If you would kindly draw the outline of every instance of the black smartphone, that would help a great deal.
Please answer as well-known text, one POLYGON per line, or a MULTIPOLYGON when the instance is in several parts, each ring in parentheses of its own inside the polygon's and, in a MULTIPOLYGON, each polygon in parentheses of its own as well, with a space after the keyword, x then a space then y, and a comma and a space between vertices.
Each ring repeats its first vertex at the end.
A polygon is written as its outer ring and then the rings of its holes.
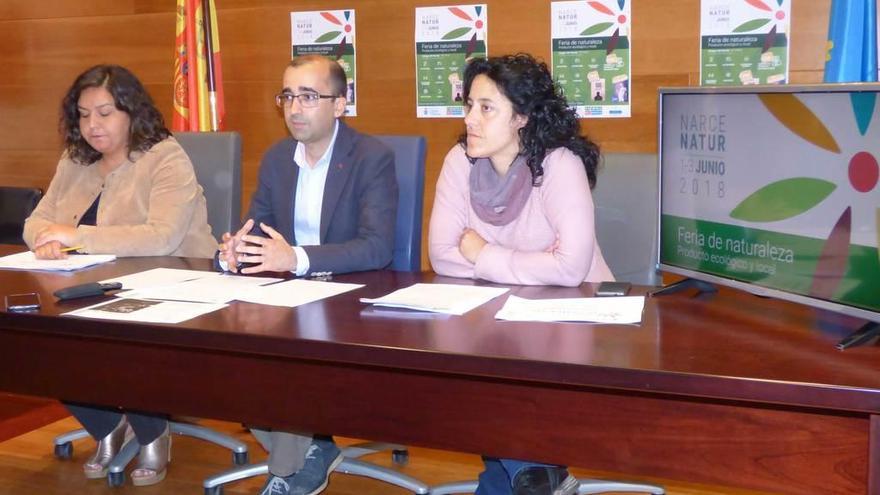
POLYGON ((23 294, 14 294, 5 296, 6 309, 10 312, 30 312, 39 310, 41 306, 40 297, 38 293, 27 293, 23 294))
POLYGON ((627 282, 618 282, 604 281, 606 282, 601 282, 596 291, 596 296, 604 297, 607 296, 625 296, 629 291, 631 287, 631 284, 627 282))

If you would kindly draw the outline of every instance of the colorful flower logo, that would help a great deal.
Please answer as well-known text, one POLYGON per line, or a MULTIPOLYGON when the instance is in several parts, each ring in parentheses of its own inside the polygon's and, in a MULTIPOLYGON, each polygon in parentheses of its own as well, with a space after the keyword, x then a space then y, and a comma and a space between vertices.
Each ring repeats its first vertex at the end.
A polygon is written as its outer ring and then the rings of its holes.
POLYGON ((620 34, 620 27, 626 25, 627 19, 624 9, 626 5, 626 0, 616 0, 617 7, 616 11, 599 1, 587 1, 588 5, 597 11, 613 18, 613 20, 599 23, 589 26, 579 34, 582 36, 589 36, 602 33, 613 27, 615 28, 612 34, 605 53, 610 55, 617 46, 620 34))
POLYGON ((779 8, 775 9, 762 0, 742 0, 746 3, 764 12, 763 16, 770 16, 756 18, 745 22, 733 29, 733 33, 746 33, 758 30, 772 22, 772 26, 765 39, 762 53, 769 51, 772 47, 776 37, 778 24, 786 22, 786 16, 785 12, 782 8, 784 0, 775 0, 779 8))
POLYGON ((472 16, 460 8, 456 7, 448 7, 448 9, 453 15, 470 23, 470 25, 456 28, 448 32, 442 36, 441 40, 454 40, 459 39, 467 35, 472 31, 474 32, 469 41, 466 51, 465 58, 469 58, 476 48, 477 38, 478 33, 484 29, 485 23, 481 18, 482 12, 482 6, 474 6, 474 15, 472 16))
MULTIPOLYGON (((832 182, 817 178, 795 177, 771 183, 754 192, 737 205, 730 213, 731 218, 752 222, 770 222, 788 219, 816 207, 840 186, 832 182)), ((834 225, 820 253, 809 294, 830 300, 843 279, 848 267, 852 222, 852 205, 846 207, 834 225)), ((831 133, 818 117, 793 94, 759 94, 760 101, 778 121, 794 134, 820 148, 836 154, 841 154, 841 148, 831 133)), ((870 193, 877 188, 880 171, 876 157, 868 151, 859 150, 849 157, 848 166, 849 185, 859 194, 870 193)), ((866 92, 855 92, 849 96, 857 126, 862 137, 866 134, 875 109, 876 93, 866 92)), ((877 219, 878 251, 880 253, 880 207, 876 211, 877 219)))
POLYGON ((320 35, 315 41, 315 43, 326 43, 342 37, 340 44, 337 50, 337 60, 344 55, 349 36, 351 36, 352 27, 350 23, 351 10, 343 11, 344 20, 340 20, 337 16, 329 12, 320 12, 320 15, 325 19, 335 25, 340 26, 340 30, 331 30, 320 35))

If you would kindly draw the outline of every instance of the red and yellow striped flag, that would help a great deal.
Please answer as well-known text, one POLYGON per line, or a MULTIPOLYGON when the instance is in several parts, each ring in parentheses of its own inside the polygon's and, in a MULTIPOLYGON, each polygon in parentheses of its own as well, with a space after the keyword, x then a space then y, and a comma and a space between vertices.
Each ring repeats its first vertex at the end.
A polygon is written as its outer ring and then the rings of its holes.
POLYGON ((174 94, 174 110, 172 124, 172 131, 217 131, 223 129, 225 113, 219 38, 214 0, 177 0, 176 33, 173 88, 174 94))

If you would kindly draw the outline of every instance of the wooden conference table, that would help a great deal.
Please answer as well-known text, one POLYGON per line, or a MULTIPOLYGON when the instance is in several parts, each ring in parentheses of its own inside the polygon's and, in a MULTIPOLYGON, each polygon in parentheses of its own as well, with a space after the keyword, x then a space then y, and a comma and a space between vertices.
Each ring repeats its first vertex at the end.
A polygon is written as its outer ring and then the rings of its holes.
MULTIPOLYGON (((786 493, 880 493, 880 348, 866 347, 837 352, 833 344, 860 322, 790 303, 725 290, 708 297, 679 294, 648 299, 641 326, 497 322, 493 318, 505 297, 458 317, 380 311, 357 302, 359 297, 375 297, 419 281, 473 284, 422 273, 372 272, 335 277, 336 281, 366 283, 366 288, 293 309, 239 303, 179 325, 138 324, 60 317, 60 313, 97 302, 99 298, 56 304, 54 289, 157 267, 209 269, 209 261, 168 258, 133 258, 70 274, 0 271, 2 293, 40 292, 44 308, 37 314, 0 313, 0 391, 206 417, 492 455, 539 460, 603 470, 786 493)), ((512 292, 524 297, 575 297, 593 294, 593 285, 576 288, 516 287, 512 292)))

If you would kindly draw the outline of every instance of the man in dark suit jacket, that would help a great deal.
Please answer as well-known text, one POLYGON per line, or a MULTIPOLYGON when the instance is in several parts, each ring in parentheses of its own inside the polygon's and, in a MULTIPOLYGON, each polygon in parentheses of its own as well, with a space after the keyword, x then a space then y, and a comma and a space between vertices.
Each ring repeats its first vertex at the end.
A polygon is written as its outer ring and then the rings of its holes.
MULTIPOLYGON (((324 186, 320 214, 320 245, 301 245, 311 263, 308 273, 342 273, 385 268, 391 262, 397 203, 397 186, 395 177, 393 153, 383 144, 374 138, 361 134, 340 121, 324 186)), ((247 218, 252 219, 255 225, 266 225, 290 236, 290 245, 300 246, 294 230, 295 193, 300 168, 292 163, 298 140, 287 138, 273 145, 264 155, 260 169, 257 189, 252 197, 247 218)), ((242 269, 242 273, 255 273, 264 269, 255 267, 242 269)), ((272 268, 293 271, 295 266, 272 268)), ((243 257, 242 261, 261 261, 250 257, 243 257)))
MULTIPOLYGON (((224 233, 218 260, 223 268, 235 272, 243 262, 248 264, 240 272, 291 271, 298 275, 312 275, 380 269, 389 266, 392 257, 398 195, 392 151, 376 139, 359 133, 338 119, 345 113, 346 77, 338 63, 319 56, 305 56, 294 59, 285 70, 282 91, 276 98, 291 136, 277 143, 266 152, 261 164, 257 189, 253 196, 245 224, 236 234, 224 233)), ((329 438, 287 432, 254 430, 255 435, 270 449, 269 476, 259 495, 314 495, 326 488, 329 474, 342 459, 341 452, 329 438)))
MULTIPOLYGON (((242 273, 256 273, 264 271, 297 271, 298 246, 307 254, 310 269, 301 275, 323 272, 340 273, 384 268, 391 263, 397 204, 397 188, 392 151, 376 139, 359 133, 339 120, 345 109, 344 93, 328 105, 324 94, 299 92, 314 88, 310 86, 287 87, 276 98, 284 108, 286 121, 292 137, 283 139, 266 152, 261 164, 257 189, 253 196, 245 225, 234 235, 224 234, 219 260, 228 262, 229 270, 235 272, 237 263, 252 263, 256 265, 241 269, 242 273), (316 162, 328 151, 331 139, 335 140, 326 172, 326 181, 320 194, 320 244, 306 245, 296 238, 294 227, 300 174, 312 172, 310 158, 316 162), (324 111, 323 119, 330 122, 318 122, 318 117, 306 123, 305 111, 324 111), (302 98, 305 94, 318 99, 312 103, 320 106, 303 108, 302 98), (294 161, 298 145, 302 147, 305 164, 294 161), (267 237, 248 234, 255 226, 260 227, 267 237), (318 124, 324 124, 324 129, 317 129, 318 124)), ((316 57, 314 61, 288 68, 285 75, 302 71, 315 72, 324 65, 331 67, 339 65, 316 57)), ((311 57, 299 57, 293 63, 311 57)))

